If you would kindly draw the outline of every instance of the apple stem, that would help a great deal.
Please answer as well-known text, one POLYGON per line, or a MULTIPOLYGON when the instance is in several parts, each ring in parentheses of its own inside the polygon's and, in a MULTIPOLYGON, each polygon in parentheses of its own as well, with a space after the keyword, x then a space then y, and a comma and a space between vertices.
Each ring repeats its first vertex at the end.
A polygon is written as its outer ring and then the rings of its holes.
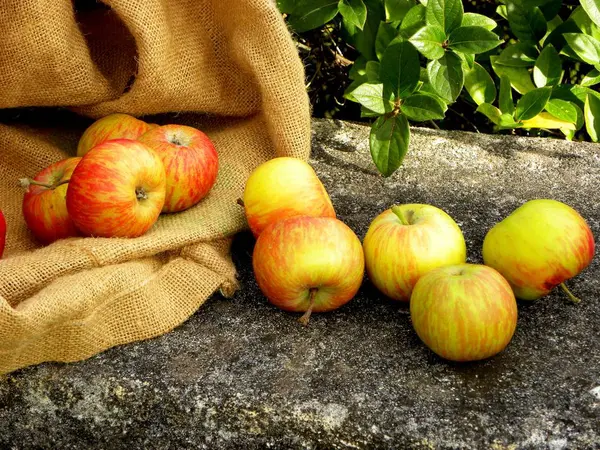
POLYGON ((30 185, 34 185, 44 187, 48 189, 54 189, 64 184, 70 183, 70 179, 60 181, 54 184, 51 184, 39 182, 29 178, 23 178, 18 180, 21 187, 25 189, 29 188, 30 185))
POLYGON ((564 282, 559 284, 562 289, 573 303, 580 303, 581 301, 581 299, 575 296, 568 288, 565 284, 564 282))
POLYGON ((240 198, 237 199, 237 204, 241 206, 241 207, 245 207, 245 205, 244 201, 240 198))
POLYGON ((408 217, 406 217, 404 213, 400 207, 394 204, 391 208, 392 212, 399 218, 400 222, 404 225, 411 225, 413 224, 412 219, 413 219, 414 211, 410 210, 408 212, 408 217))
POLYGON ((310 299, 309 306, 307 310, 298 320, 302 325, 307 326, 309 322, 311 316, 315 301, 316 294, 318 290, 318 289, 314 288, 310 288, 310 299))
POLYGON ((146 200, 148 199, 148 195, 143 187, 141 187, 136 189, 136 198, 139 200, 146 200))

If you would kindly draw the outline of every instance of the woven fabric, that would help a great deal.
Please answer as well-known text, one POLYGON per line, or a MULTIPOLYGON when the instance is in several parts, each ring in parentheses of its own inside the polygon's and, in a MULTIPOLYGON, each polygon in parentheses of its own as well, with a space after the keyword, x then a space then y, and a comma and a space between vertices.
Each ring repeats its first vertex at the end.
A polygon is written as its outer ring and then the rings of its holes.
POLYGON ((0 374, 43 361, 77 361, 113 346, 148 338, 168 332, 191 316, 216 289, 229 296, 236 290, 235 270, 229 255, 231 237, 245 226, 243 211, 236 202, 250 173, 257 165, 274 156, 308 157, 310 144, 310 117, 302 66, 285 25, 272 0, 109 0, 98 4, 60 0, 5 0, 0 11, 0 186, 0 207, 6 215, 8 230, 5 258, 0 261, 0 374), (211 137, 219 154, 220 171, 210 195, 188 211, 162 216, 146 235, 133 239, 71 238, 42 248, 28 232, 21 213, 23 193, 16 180, 33 176, 52 163, 75 154, 78 140, 90 120, 115 112, 127 113, 159 123, 182 123, 199 128, 211 137))

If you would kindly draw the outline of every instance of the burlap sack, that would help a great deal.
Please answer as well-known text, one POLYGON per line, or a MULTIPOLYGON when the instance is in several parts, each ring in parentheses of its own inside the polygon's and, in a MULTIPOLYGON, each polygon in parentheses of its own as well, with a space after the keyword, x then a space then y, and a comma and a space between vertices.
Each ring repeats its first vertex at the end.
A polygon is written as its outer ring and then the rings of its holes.
POLYGON ((230 237, 245 226, 243 212, 236 202, 253 167, 274 155, 309 156, 309 106, 304 88, 302 66, 285 25, 272 0, 106 0, 104 5, 91 1, 74 3, 70 0, 3 0, 0 4, 0 146, 0 207, 7 217, 8 237, 5 259, 0 262, 0 374, 43 361, 77 361, 113 346, 152 337, 169 331, 192 315, 217 288, 230 295, 236 286, 235 271, 229 256, 230 237), (51 163, 75 154, 77 141, 86 124, 73 112, 93 118, 119 111, 138 116, 174 112, 185 113, 162 121, 184 123, 205 130, 214 141, 221 161, 217 183, 207 198, 187 212, 162 216, 149 233, 137 239, 72 238, 40 249, 27 230, 21 214, 22 190, 17 185, 18 177, 32 176, 51 163), (65 106, 69 112, 36 108, 33 113, 22 107, 65 106))

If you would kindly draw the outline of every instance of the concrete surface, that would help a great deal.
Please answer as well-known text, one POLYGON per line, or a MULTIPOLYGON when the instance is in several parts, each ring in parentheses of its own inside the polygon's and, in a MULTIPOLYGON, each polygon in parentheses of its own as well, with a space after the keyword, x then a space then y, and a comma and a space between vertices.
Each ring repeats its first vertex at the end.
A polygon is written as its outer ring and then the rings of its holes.
MULTIPOLYGON (((574 306, 558 291, 535 303, 521 303, 517 331, 506 352, 481 363, 453 364, 442 361, 421 344, 411 327, 407 308, 383 299, 366 280, 358 296, 343 308, 330 314, 314 315, 308 328, 300 327, 294 316, 271 307, 258 290, 251 272, 252 237, 244 233, 236 238, 234 255, 243 288, 231 301, 216 295, 186 323, 171 333, 154 340, 116 348, 78 364, 43 364, 0 378, 0 448, 221 448, 392 448, 583 449, 600 448, 600 264, 598 256, 586 271, 568 284, 585 301, 574 306)), ((377 175, 368 155, 368 129, 362 126, 315 120, 313 164, 332 197, 340 217, 363 238, 371 219, 395 202, 423 202, 441 206, 457 220, 466 235, 470 262, 481 262, 481 245, 486 231, 525 200, 546 196, 567 202, 585 215, 597 239, 600 233, 600 146, 553 140, 504 137, 414 129, 410 152, 402 169, 386 180, 377 175)))

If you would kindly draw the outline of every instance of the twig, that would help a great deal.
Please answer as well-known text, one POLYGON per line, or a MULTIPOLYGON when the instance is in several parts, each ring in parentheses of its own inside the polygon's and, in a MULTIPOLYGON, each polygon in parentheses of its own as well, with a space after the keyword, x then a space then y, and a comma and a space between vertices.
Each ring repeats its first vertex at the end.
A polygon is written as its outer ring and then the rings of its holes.
POLYGON ((472 126, 477 133, 481 133, 480 132, 474 123, 466 117, 461 113, 457 111, 450 107, 448 107, 448 109, 462 118, 469 124, 472 126))

